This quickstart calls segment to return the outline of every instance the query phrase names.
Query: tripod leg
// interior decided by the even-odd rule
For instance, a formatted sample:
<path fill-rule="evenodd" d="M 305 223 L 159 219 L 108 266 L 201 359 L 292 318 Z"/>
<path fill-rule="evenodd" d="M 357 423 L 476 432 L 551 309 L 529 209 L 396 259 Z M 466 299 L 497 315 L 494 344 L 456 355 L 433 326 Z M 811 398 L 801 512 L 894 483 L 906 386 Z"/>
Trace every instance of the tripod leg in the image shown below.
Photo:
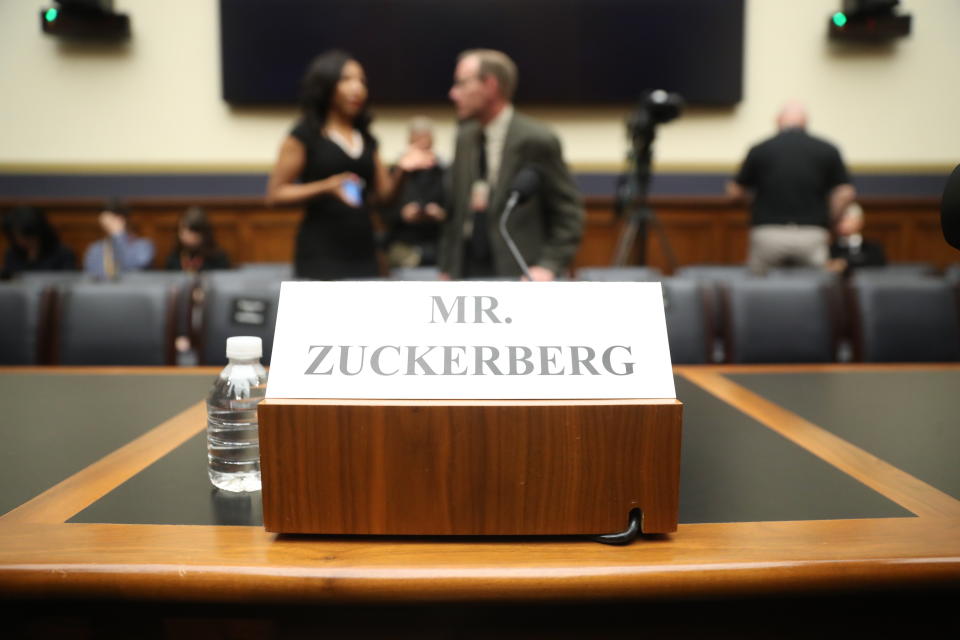
<path fill-rule="evenodd" d="M 616 250 L 614 255 L 613 266 L 624 266 L 633 248 L 639 228 L 639 223 L 633 215 L 631 215 L 621 230 L 618 238 Z"/>
<path fill-rule="evenodd" d="M 648 219 L 652 222 L 657 233 L 659 242 L 666 261 L 670 273 L 673 273 L 676 267 L 676 258 L 664 228 L 658 216 L 650 209 Z"/>

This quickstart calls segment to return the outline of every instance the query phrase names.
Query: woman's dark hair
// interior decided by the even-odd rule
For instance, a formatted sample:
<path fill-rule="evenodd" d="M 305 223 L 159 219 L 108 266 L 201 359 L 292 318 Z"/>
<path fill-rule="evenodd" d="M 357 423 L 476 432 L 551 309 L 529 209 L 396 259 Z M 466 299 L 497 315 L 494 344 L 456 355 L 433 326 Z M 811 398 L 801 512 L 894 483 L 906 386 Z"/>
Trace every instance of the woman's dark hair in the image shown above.
<path fill-rule="evenodd" d="M 191 206 L 185 212 L 179 222 L 176 244 L 177 253 L 188 251 L 206 258 L 218 250 L 211 226 L 204 209 L 198 206 Z M 200 248 L 195 250 L 184 247 L 179 236 L 179 227 L 184 227 L 202 236 Z"/>
<path fill-rule="evenodd" d="M 17 236 L 38 238 L 40 243 L 39 255 L 44 256 L 56 250 L 60 245 L 59 236 L 49 223 L 43 210 L 32 206 L 18 206 L 7 212 L 3 219 L 3 231 L 7 238 L 10 248 L 21 258 L 26 258 L 26 251 L 16 241 Z"/>
<path fill-rule="evenodd" d="M 344 65 L 355 58 L 343 50 L 330 50 L 314 58 L 310 64 L 301 81 L 301 108 L 305 119 L 309 125 L 319 131 L 324 127 Z M 372 119 L 366 103 L 354 120 L 354 126 L 365 135 L 369 133 L 369 126 Z"/>
<path fill-rule="evenodd" d="M 119 215 L 125 218 L 129 218 L 130 212 L 129 208 L 125 202 L 121 199 L 116 197 L 108 197 L 104 203 L 103 210 Z"/>

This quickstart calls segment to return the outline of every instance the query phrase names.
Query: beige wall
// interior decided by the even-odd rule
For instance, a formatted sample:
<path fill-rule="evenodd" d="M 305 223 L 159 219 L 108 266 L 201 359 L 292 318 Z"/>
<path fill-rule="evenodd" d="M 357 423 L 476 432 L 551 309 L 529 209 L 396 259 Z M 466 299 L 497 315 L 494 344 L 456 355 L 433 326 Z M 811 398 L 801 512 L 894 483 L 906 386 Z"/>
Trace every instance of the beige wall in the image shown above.
<path fill-rule="evenodd" d="M 0 169 L 49 168 L 94 169 L 121 165 L 136 169 L 265 169 L 271 164 L 277 145 L 297 114 L 291 109 L 261 110 L 231 108 L 220 98 L 217 1 L 213 0 L 116 0 L 115 6 L 131 16 L 135 36 L 124 50 L 72 46 L 41 34 L 38 13 L 48 0 L 3 0 L 0 4 Z M 773 114 L 781 101 L 796 96 L 808 100 L 812 115 L 811 129 L 839 143 L 851 164 L 863 168 L 945 168 L 960 161 L 960 84 L 955 80 L 960 59 L 960 3 L 955 0 L 902 0 L 900 10 L 913 14 L 913 35 L 886 49 L 850 49 L 831 46 L 825 35 L 827 17 L 840 6 L 839 0 L 747 0 L 744 100 L 735 109 L 692 110 L 660 129 L 656 159 L 662 169 L 728 169 L 738 162 L 748 145 L 772 131 Z M 630 108 L 536 110 L 532 113 L 549 121 L 562 136 L 568 160 L 579 169 L 613 169 L 622 161 L 626 149 L 623 122 Z M 387 160 L 399 151 L 410 110 L 380 108 L 375 128 Z M 453 128 L 452 111 L 442 106 L 428 111 L 440 124 L 439 149 L 450 149 Z"/>

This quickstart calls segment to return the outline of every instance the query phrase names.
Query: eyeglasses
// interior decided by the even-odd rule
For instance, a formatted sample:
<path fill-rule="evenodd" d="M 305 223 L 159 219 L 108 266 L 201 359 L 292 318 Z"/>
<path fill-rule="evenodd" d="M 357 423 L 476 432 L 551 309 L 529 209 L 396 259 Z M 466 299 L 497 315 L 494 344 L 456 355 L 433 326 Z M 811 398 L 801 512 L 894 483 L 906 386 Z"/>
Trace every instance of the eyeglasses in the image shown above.
<path fill-rule="evenodd" d="M 466 84 L 472 80 L 480 80 L 480 75 L 478 74 L 471 75 L 459 78 L 455 78 L 453 82 L 453 88 L 463 88 Z"/>

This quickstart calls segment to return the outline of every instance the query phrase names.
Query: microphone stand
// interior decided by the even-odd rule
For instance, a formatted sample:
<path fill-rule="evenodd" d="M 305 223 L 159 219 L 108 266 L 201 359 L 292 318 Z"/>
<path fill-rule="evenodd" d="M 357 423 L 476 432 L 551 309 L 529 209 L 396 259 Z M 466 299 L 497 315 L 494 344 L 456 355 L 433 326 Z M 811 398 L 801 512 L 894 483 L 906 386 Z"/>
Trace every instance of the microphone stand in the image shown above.
<path fill-rule="evenodd" d="M 528 280 L 533 281 L 527 264 L 507 231 L 506 224 L 509 217 L 519 202 L 520 198 L 520 193 L 514 189 L 511 193 L 499 222 L 499 232 L 516 262 L 521 269 Z"/>

